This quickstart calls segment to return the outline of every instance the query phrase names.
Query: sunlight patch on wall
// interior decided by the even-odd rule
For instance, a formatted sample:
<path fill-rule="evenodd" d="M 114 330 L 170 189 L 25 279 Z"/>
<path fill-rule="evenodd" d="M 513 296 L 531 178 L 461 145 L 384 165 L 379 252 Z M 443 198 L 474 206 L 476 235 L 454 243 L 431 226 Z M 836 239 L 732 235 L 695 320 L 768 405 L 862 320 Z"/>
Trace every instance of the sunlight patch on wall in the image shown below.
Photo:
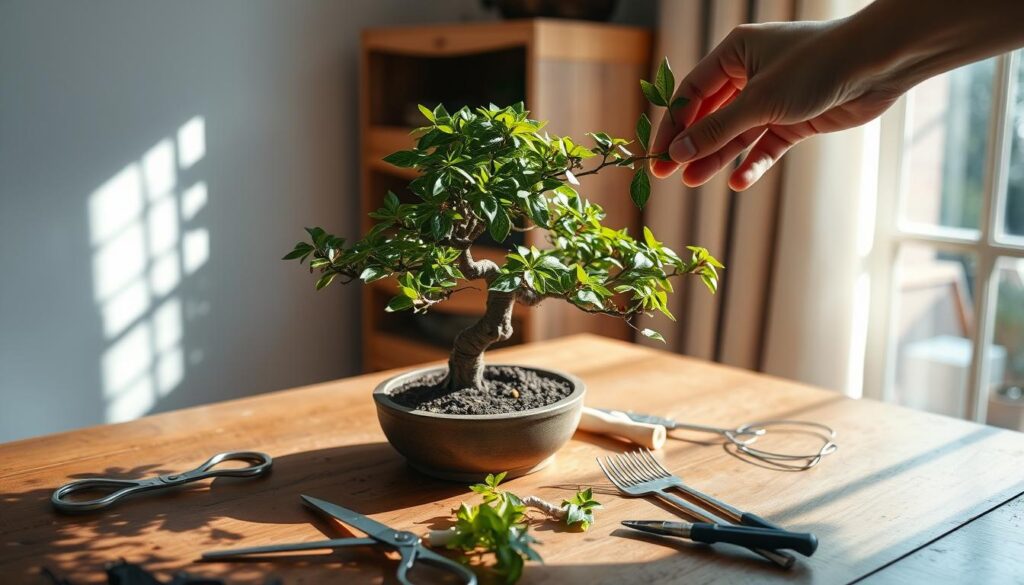
<path fill-rule="evenodd" d="M 181 126 L 173 136 L 161 140 L 91 193 L 88 204 L 90 239 L 93 249 L 94 298 L 98 306 L 104 336 L 108 344 L 100 361 L 106 422 L 118 422 L 143 416 L 183 382 L 186 371 L 184 342 L 185 312 L 181 296 L 181 284 L 208 261 L 210 252 L 209 230 L 191 225 L 208 202 L 207 183 L 198 180 L 182 186 L 182 172 L 192 168 L 206 156 L 205 120 L 197 115 Z M 189 355 L 201 354 L 201 350 L 193 349 Z"/>

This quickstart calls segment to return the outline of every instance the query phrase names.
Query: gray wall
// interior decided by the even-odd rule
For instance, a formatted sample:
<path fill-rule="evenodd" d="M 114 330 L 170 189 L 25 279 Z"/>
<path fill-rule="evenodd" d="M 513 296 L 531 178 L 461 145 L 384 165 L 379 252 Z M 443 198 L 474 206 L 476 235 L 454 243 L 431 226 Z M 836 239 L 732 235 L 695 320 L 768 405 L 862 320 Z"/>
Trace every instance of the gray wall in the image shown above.
<path fill-rule="evenodd" d="M 360 29 L 367 26 L 487 18 L 476 0 L 313 0 L 184 2 L 0 0 L 0 442 L 355 374 L 359 358 L 357 287 L 314 293 L 307 273 L 278 260 L 314 221 L 349 237 L 357 230 L 357 49 Z M 625 2 L 617 20 L 635 23 L 651 19 L 653 2 Z"/>
<path fill-rule="evenodd" d="M 0 0 L 0 441 L 345 376 L 357 371 L 359 355 L 357 287 L 313 293 L 308 273 L 278 260 L 314 221 L 352 236 L 357 226 L 357 51 L 360 28 L 374 25 L 456 20 L 481 14 L 475 0 L 137 2 L 129 1 L 64 2 Z"/>

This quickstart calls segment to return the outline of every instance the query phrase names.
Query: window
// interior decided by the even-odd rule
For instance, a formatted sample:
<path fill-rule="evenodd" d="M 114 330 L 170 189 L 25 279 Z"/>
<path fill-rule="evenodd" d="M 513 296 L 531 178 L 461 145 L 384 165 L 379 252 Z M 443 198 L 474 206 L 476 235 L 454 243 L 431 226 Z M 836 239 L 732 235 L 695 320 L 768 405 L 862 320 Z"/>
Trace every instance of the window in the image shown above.
<path fill-rule="evenodd" d="M 865 395 L 929 411 L 1024 430 L 1024 62 L 1019 51 L 951 71 L 917 86 L 883 117 L 878 212 L 875 242 L 877 291 L 871 310 L 869 354 L 865 372 Z"/>

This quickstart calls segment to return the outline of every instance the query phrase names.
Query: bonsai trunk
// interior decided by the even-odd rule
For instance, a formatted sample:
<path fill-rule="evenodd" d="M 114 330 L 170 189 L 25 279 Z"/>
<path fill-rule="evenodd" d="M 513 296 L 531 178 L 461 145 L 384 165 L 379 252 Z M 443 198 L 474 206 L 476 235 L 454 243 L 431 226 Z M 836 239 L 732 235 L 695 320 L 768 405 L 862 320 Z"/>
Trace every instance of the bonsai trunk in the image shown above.
<path fill-rule="evenodd" d="M 459 333 L 455 338 L 449 360 L 449 369 L 445 384 L 449 389 L 454 390 L 470 387 L 483 388 L 484 352 L 493 343 L 509 339 L 513 333 L 512 320 L 512 313 L 516 298 L 516 293 L 489 291 L 486 304 L 486 312 L 476 323 Z"/>

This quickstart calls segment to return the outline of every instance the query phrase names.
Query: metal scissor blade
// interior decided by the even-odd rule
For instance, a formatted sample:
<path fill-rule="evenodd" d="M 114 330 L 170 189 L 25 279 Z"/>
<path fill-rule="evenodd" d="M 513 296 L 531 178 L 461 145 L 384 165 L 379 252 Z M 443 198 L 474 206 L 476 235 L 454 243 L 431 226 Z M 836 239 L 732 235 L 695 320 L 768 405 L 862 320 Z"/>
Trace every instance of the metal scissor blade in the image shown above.
<path fill-rule="evenodd" d="M 344 523 L 353 526 L 371 537 L 388 542 L 392 540 L 388 537 L 396 533 L 394 529 L 356 512 L 335 504 L 306 495 L 300 496 L 306 504 Z"/>
<path fill-rule="evenodd" d="M 620 522 L 625 526 L 637 530 L 649 533 L 670 536 L 680 536 L 685 537 L 689 535 L 689 529 L 691 523 L 655 521 L 633 520 L 627 520 Z"/>
<path fill-rule="evenodd" d="M 284 544 L 205 552 L 201 555 L 203 560 L 227 560 L 240 557 L 266 555 L 278 553 L 320 550 L 328 550 L 352 546 L 371 546 L 380 545 L 374 538 L 343 538 L 312 542 Z"/>

